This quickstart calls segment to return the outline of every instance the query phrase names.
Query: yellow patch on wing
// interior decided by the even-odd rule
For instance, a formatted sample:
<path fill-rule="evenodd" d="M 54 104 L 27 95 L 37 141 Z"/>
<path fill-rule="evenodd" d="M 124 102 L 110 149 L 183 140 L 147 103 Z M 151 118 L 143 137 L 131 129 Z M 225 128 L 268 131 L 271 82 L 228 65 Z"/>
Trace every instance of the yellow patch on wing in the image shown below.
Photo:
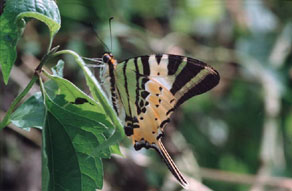
<path fill-rule="evenodd" d="M 170 118 L 171 112 L 167 112 L 172 109 L 176 103 L 176 99 L 166 87 L 154 79 L 150 79 L 145 86 L 147 91 L 151 94 L 145 100 L 150 103 L 146 106 L 146 113 L 141 112 L 141 113 L 137 118 L 139 122 L 139 128 L 134 128 L 134 133 L 132 137 L 133 142 L 144 140 L 151 144 L 154 143 L 156 144 L 158 135 L 164 130 L 160 127 L 161 123 L 166 120 Z M 168 123 L 164 122 L 164 126 Z"/>

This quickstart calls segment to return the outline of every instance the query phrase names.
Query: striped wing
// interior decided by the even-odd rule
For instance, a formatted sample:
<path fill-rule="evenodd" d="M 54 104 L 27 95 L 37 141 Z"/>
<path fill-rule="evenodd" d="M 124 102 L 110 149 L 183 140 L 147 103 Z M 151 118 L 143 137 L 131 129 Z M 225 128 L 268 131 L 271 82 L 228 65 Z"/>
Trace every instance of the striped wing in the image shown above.
<path fill-rule="evenodd" d="M 127 135 L 132 137 L 135 149 L 138 150 L 143 147 L 148 148 L 155 148 L 164 160 L 170 170 L 184 188 L 187 186 L 187 182 L 181 174 L 160 140 L 164 128 L 170 120 L 170 116 L 177 107 L 188 99 L 196 95 L 204 93 L 217 85 L 219 81 L 219 73 L 211 67 L 198 60 L 186 57 L 174 55 L 162 54 L 164 55 L 157 55 L 143 56 L 129 59 L 117 65 L 115 72 L 116 80 L 116 87 L 122 104 L 125 111 L 125 131 Z"/>
<path fill-rule="evenodd" d="M 149 125 L 152 133 L 152 128 L 164 127 L 169 120 L 169 115 L 181 104 L 191 97 L 204 93 L 217 85 L 220 79 L 218 72 L 211 67 L 200 61 L 192 58 L 174 55 L 162 54 L 164 55 L 157 55 L 143 56 L 130 59 L 118 64 L 116 71 L 117 81 L 117 87 L 120 93 L 122 102 L 124 106 L 126 114 L 126 122 L 137 124 L 145 123 L 149 119 Z M 135 141 L 140 141 L 136 139 Z"/>

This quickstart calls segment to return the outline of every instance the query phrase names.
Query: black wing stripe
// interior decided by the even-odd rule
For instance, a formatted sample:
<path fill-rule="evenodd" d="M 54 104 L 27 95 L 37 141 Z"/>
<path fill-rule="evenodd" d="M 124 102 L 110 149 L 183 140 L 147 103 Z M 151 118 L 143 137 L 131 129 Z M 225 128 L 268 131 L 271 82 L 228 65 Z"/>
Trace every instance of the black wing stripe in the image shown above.
<path fill-rule="evenodd" d="M 149 76 L 150 74 L 149 58 L 149 56 L 142 56 L 141 59 L 143 67 L 143 74 Z"/>
<path fill-rule="evenodd" d="M 165 120 L 161 122 L 160 127 L 161 128 L 163 128 L 166 124 L 170 122 L 170 118 L 169 118 L 165 119 Z"/>
<path fill-rule="evenodd" d="M 182 70 L 176 77 L 171 89 L 170 90 L 170 91 L 174 96 L 178 90 L 179 91 L 182 87 L 199 73 L 203 68 L 204 67 L 198 67 L 198 65 L 196 65 L 190 62 L 187 62 L 187 63 Z"/>
<path fill-rule="evenodd" d="M 179 66 L 182 62 L 184 57 L 180 56 L 172 55 L 168 55 L 169 62 L 167 68 L 168 66 L 168 75 L 172 75 L 175 74 Z"/>
<path fill-rule="evenodd" d="M 156 60 L 159 66 L 162 56 L 161 54 L 156 54 L 158 55 L 155 55 Z"/>
<path fill-rule="evenodd" d="M 197 95 L 201 94 L 211 89 L 216 86 L 219 82 L 219 78 L 220 79 L 218 72 L 216 76 L 216 74 L 209 74 L 202 80 L 196 85 L 183 95 L 177 102 L 175 107 L 179 106 L 181 104 L 188 99 L 196 95 Z"/>

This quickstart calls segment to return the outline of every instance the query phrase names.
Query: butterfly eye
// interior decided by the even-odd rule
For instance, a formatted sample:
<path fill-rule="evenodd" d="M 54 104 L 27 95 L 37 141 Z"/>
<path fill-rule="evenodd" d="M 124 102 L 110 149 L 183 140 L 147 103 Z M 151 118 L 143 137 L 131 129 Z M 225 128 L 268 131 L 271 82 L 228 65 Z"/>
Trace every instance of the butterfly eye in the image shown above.
<path fill-rule="evenodd" d="M 108 63 L 111 57 L 109 54 L 104 54 L 102 58 L 104 63 Z"/>

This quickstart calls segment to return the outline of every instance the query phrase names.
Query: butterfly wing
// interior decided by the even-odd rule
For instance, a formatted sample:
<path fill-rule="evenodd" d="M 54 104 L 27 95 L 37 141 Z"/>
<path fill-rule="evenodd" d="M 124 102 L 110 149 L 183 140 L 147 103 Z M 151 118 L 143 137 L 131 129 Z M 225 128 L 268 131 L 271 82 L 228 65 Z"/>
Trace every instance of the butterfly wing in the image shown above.
<path fill-rule="evenodd" d="M 118 90 L 120 94 L 121 100 L 126 112 L 126 118 L 125 116 L 127 135 L 136 135 L 137 139 L 133 140 L 134 142 L 146 137 L 140 136 L 139 128 L 140 128 L 142 122 L 150 126 L 146 127 L 150 138 L 154 135 L 160 136 L 160 132 L 169 120 L 170 114 L 181 104 L 191 97 L 204 93 L 217 85 L 220 78 L 218 72 L 211 67 L 200 61 L 192 58 L 175 55 L 163 54 L 161 55 L 157 55 L 143 56 L 129 59 L 117 65 L 116 73 Z M 144 129 L 142 135 L 146 135 Z M 150 135 L 154 130 L 155 134 Z M 134 134 L 134 128 L 137 133 Z M 152 139 L 147 142 L 151 143 Z"/>
<path fill-rule="evenodd" d="M 145 71 L 152 77 L 166 86 L 176 99 L 176 101 L 175 108 L 193 96 L 201 94 L 211 89 L 217 85 L 220 78 L 218 72 L 211 67 L 204 63 L 198 60 L 191 58 L 182 56 L 174 55 L 170 55 L 164 54 L 162 55 L 157 55 L 145 56 L 141 57 L 143 68 L 147 67 L 151 68 L 150 72 L 147 72 L 147 69 Z"/>
<path fill-rule="evenodd" d="M 181 185 L 185 187 L 187 183 L 181 174 L 161 142 L 160 138 L 163 133 L 163 129 L 170 120 L 170 116 L 177 107 L 191 97 L 201 94 L 211 89 L 217 85 L 220 79 L 218 72 L 211 67 L 200 61 L 192 58 L 174 55 L 162 54 L 164 55 L 157 55 L 143 56 L 129 59 L 117 65 L 116 72 L 117 89 L 126 114 L 125 119 L 125 131 L 128 136 L 131 136 L 136 150 L 138 150 L 143 147 L 148 148 L 155 148 L 162 157 L 173 174 L 177 178 Z"/>

